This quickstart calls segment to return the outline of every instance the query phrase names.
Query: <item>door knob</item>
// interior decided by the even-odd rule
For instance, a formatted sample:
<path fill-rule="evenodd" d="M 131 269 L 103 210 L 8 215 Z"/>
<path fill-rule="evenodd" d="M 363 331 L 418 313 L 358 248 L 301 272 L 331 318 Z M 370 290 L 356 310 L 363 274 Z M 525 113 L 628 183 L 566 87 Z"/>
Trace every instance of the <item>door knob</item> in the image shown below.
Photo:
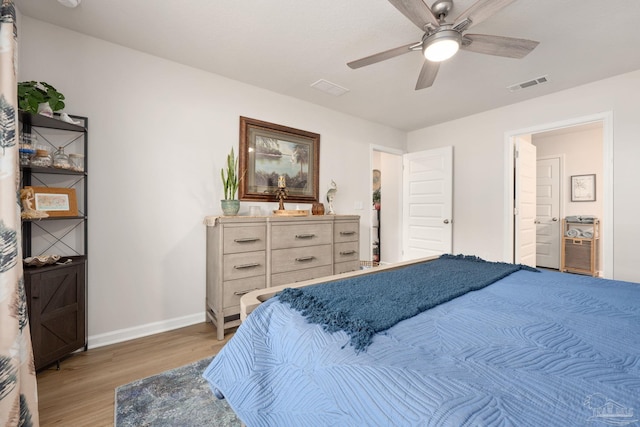
<path fill-rule="evenodd" d="M 448 224 L 449 222 L 448 218 L 447 220 L 446 218 L 443 222 L 445 223 L 443 224 Z"/>
<path fill-rule="evenodd" d="M 557 217 L 553 217 L 552 220 L 552 221 L 557 222 L 558 220 L 558 218 Z"/>

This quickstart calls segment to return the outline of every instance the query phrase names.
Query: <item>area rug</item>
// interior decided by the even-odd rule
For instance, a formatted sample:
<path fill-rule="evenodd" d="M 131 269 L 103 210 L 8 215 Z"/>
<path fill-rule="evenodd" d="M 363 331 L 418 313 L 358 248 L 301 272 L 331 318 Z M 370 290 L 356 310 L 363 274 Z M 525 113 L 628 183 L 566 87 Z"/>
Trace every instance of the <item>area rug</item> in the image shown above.
<path fill-rule="evenodd" d="M 115 392 L 115 427 L 144 426 L 201 426 L 234 427 L 242 424 L 225 400 L 219 400 L 214 396 L 202 374 L 213 358 L 207 358 L 191 364 L 171 370 L 118 387 Z"/>

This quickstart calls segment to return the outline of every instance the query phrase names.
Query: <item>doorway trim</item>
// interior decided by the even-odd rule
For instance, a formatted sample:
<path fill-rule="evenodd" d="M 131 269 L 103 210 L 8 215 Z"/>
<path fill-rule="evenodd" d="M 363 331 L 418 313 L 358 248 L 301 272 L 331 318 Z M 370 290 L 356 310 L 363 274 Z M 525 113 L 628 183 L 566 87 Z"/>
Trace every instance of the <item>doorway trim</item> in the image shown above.
<path fill-rule="evenodd" d="M 513 263 L 514 257 L 514 221 L 513 217 L 514 209 L 514 169 L 515 165 L 514 156 L 514 144 L 516 136 L 539 133 L 597 122 L 602 122 L 603 128 L 603 184 L 604 190 L 602 223 L 603 227 L 602 240 L 603 254 L 601 254 L 602 264 L 602 277 L 614 279 L 613 249 L 614 245 L 613 204 L 614 191 L 613 180 L 613 111 L 607 111 L 591 115 L 574 118 L 505 132 L 504 137 L 505 149 L 504 170 L 505 174 L 504 179 L 505 186 L 504 201 L 504 221 L 505 227 L 504 234 L 505 238 L 503 246 L 503 259 Z"/>

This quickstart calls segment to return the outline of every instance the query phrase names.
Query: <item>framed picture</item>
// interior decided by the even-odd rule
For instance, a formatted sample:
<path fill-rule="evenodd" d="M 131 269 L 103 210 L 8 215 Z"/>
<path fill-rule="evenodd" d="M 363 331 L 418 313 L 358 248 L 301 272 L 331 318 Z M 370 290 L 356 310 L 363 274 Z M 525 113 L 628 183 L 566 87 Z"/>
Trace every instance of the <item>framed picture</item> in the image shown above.
<path fill-rule="evenodd" d="M 576 202 L 595 201 L 596 197 L 595 174 L 590 174 L 586 175 L 577 175 L 571 176 L 571 201 Z"/>
<path fill-rule="evenodd" d="M 239 172 L 242 178 L 239 187 L 239 200 L 276 201 L 275 192 L 278 188 L 279 181 L 285 184 L 288 191 L 286 202 L 312 203 L 318 201 L 319 185 L 319 155 L 320 135 L 315 133 L 244 117 L 240 117 Z"/>
<path fill-rule="evenodd" d="M 50 217 L 73 217 L 78 216 L 78 209 L 75 189 L 71 188 L 36 187 L 31 187 L 34 192 L 34 197 L 33 206 L 35 210 L 47 212 Z"/>

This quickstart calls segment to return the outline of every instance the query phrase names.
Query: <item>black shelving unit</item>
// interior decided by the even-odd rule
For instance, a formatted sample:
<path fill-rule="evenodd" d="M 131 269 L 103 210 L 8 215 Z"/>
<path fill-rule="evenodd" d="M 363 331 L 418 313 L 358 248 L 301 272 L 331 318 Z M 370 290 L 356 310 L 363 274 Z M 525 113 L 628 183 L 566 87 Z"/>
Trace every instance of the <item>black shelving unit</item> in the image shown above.
<path fill-rule="evenodd" d="M 40 267 L 25 266 L 24 273 L 32 342 L 36 369 L 40 370 L 54 363 L 59 364 L 62 358 L 79 349 L 87 350 L 87 278 L 88 244 L 88 155 L 88 117 L 70 116 L 73 120 L 80 121 L 81 125 L 61 121 L 58 117 L 52 118 L 20 112 L 19 119 L 22 125 L 22 132 L 38 135 L 38 145 L 47 145 L 51 152 L 60 147 L 72 147 L 75 153 L 84 154 L 84 171 L 79 171 L 49 167 L 21 167 L 21 186 L 67 187 L 75 189 L 78 201 L 78 216 L 55 216 L 39 219 L 26 219 L 22 221 L 23 257 L 53 254 L 62 256 L 59 263 Z"/>

